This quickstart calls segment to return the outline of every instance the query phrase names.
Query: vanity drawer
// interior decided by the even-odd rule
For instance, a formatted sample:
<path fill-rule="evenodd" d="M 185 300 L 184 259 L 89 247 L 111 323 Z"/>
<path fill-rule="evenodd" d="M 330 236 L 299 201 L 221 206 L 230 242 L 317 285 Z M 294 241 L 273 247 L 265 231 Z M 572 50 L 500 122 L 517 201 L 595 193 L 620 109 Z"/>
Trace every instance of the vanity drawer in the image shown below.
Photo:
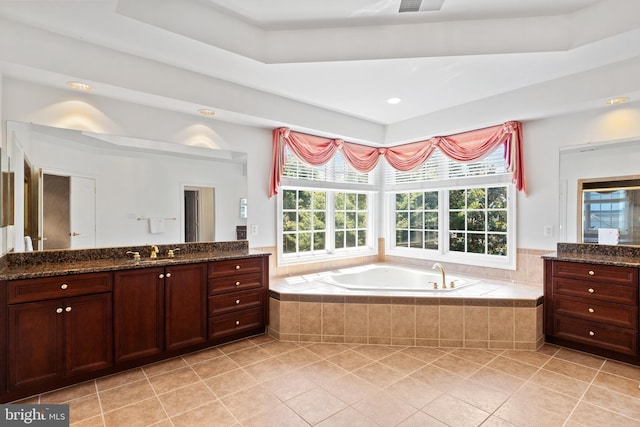
<path fill-rule="evenodd" d="M 263 289 L 248 291 L 236 292 L 209 297 L 208 304 L 208 312 L 209 316 L 214 316 L 246 309 L 260 307 L 262 306 L 263 294 Z"/>
<path fill-rule="evenodd" d="M 553 322 L 553 335 L 556 337 L 573 341 L 621 353 L 632 355 L 637 355 L 637 344 L 638 334 L 637 330 L 615 327 L 600 323 L 577 319 L 560 315 L 555 315 Z"/>
<path fill-rule="evenodd" d="M 577 298 L 562 296 L 557 296 L 554 300 L 554 312 L 557 314 L 578 317 L 586 320 L 590 320 L 628 328 L 637 329 L 638 323 L 638 309 L 635 307 L 597 301 L 591 301 L 587 299 Z"/>
<path fill-rule="evenodd" d="M 225 315 L 213 317 L 209 318 L 209 338 L 212 339 L 218 338 L 259 328 L 264 327 L 263 316 L 262 309 L 251 309 Z"/>
<path fill-rule="evenodd" d="M 580 263 L 557 261 L 553 263 L 552 275 L 555 277 L 593 281 L 598 281 L 607 284 L 614 284 L 626 286 L 633 286 L 637 287 L 638 281 L 638 269 L 636 268 Z"/>
<path fill-rule="evenodd" d="M 638 287 L 625 286 L 571 279 L 557 278 L 553 278 L 552 283 L 553 295 L 563 295 L 579 297 L 608 302 L 632 305 L 637 307 L 638 301 Z"/>
<path fill-rule="evenodd" d="M 208 295 L 214 295 L 234 291 L 244 290 L 258 288 L 262 287 L 262 274 L 244 274 L 242 275 L 238 275 L 213 279 L 208 279 Z"/>
<path fill-rule="evenodd" d="M 10 304 L 52 299 L 106 292 L 112 291 L 112 277 L 111 273 L 92 273 L 88 274 L 83 274 L 32 279 L 15 280 L 8 282 L 8 301 Z"/>
<path fill-rule="evenodd" d="M 254 258 L 249 258 L 211 262 L 208 264 L 208 278 L 214 278 L 238 274 L 257 273 L 261 273 L 263 268 L 263 257 L 256 257 Z"/>

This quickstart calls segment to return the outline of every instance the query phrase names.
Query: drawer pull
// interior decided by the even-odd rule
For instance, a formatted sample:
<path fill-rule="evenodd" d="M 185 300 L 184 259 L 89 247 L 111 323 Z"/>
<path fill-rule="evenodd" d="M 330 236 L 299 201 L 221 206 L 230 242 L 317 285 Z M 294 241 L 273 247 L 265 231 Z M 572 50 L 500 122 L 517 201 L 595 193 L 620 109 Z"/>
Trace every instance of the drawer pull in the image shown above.
<path fill-rule="evenodd" d="M 56 313 L 61 314 L 63 311 L 63 309 L 61 308 L 57 308 L 56 311 Z"/>
<path fill-rule="evenodd" d="M 593 337 L 594 335 L 595 337 L 595 332 L 591 331 L 590 330 L 589 335 Z"/>
<path fill-rule="evenodd" d="M 69 306 L 65 308 L 66 313 L 67 312 L 71 312 L 72 311 L 72 307 Z"/>
<path fill-rule="evenodd" d="M 240 325 L 240 321 L 238 319 L 235 323 L 236 325 Z"/>
<path fill-rule="evenodd" d="M 588 291 L 589 293 L 593 293 L 596 291 L 592 288 L 589 288 Z"/>
<path fill-rule="evenodd" d="M 68 288 L 68 285 L 65 283 L 61 285 L 61 289 L 65 290 L 66 289 Z"/>
<path fill-rule="evenodd" d="M 164 274 L 159 274 L 159 278 L 162 279 L 164 279 L 165 275 L 164 277 Z"/>
<path fill-rule="evenodd" d="M 169 271 L 167 274 L 166 272 L 166 277 L 169 278 L 171 277 L 171 273 Z"/>
<path fill-rule="evenodd" d="M 590 313 L 594 313 L 594 309 L 593 308 L 589 308 L 588 311 Z"/>
<path fill-rule="evenodd" d="M 239 299 L 235 301 L 236 304 L 240 304 L 240 300 Z"/>
<path fill-rule="evenodd" d="M 240 281 L 236 281 L 235 284 L 235 286 L 239 286 L 240 285 Z"/>
<path fill-rule="evenodd" d="M 240 265 L 236 265 L 235 268 L 237 270 L 238 270 L 242 267 Z"/>
<path fill-rule="evenodd" d="M 595 274 L 596 273 L 592 270 L 591 270 L 587 273 L 591 276 L 594 276 Z"/>

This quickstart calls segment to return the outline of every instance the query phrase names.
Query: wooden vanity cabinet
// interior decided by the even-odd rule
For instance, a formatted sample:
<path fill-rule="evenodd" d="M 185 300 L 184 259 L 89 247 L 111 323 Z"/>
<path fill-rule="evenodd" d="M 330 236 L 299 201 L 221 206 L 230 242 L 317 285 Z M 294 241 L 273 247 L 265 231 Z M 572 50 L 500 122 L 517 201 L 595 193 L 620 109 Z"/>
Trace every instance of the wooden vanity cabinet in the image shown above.
<path fill-rule="evenodd" d="M 267 294 L 268 290 L 268 257 L 262 257 L 210 262 L 208 269 L 208 294 L 209 340 L 220 341 L 224 339 L 234 339 L 264 332 L 266 326 L 268 322 Z"/>
<path fill-rule="evenodd" d="M 95 273 L 37 279 L 16 280 L 7 282 L 8 300 L 8 390 L 48 385 L 75 376 L 111 367 L 113 363 L 112 294 L 111 273 Z"/>
<path fill-rule="evenodd" d="M 548 259 L 545 262 L 545 332 L 547 341 L 580 349 L 634 363 L 639 363 L 638 330 L 638 268 L 552 260 Z"/>
<path fill-rule="evenodd" d="M 199 263 L 119 271 L 114 273 L 115 362 L 119 363 L 153 356 L 168 351 L 203 343 L 207 341 L 206 324 L 206 279 L 207 263 Z"/>

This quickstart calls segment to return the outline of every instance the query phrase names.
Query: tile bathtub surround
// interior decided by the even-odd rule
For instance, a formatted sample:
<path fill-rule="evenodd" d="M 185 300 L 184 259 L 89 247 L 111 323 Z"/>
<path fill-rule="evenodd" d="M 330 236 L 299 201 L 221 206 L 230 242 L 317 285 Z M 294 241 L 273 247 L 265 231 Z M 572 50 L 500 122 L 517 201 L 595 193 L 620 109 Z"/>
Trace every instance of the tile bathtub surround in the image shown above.
<path fill-rule="evenodd" d="M 437 348 L 327 343 L 321 344 L 284 342 L 262 335 L 213 348 L 26 399 L 23 403 L 69 403 L 72 426 L 310 426 L 510 426 L 640 426 L 640 368 L 552 345 L 544 345 L 536 351 Z"/>
<path fill-rule="evenodd" d="M 281 341 L 363 344 L 398 345 L 425 347 L 445 347 L 532 350 L 539 348 L 544 343 L 543 326 L 543 308 L 540 298 L 531 300 L 499 300 L 462 298 L 458 299 L 442 298 L 384 297 L 300 295 L 282 294 L 272 291 L 270 301 L 270 317 L 269 334 Z"/>

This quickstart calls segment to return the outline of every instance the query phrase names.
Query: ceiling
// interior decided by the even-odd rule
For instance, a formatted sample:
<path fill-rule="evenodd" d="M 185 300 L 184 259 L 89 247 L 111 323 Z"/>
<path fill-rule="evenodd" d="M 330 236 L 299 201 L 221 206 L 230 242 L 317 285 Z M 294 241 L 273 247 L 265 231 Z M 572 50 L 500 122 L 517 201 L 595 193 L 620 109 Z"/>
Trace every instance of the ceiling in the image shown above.
<path fill-rule="evenodd" d="M 425 6 L 442 3 L 440 10 L 399 13 L 400 0 L 97 0 L 0 0 L 0 72 L 8 76 L 63 88 L 69 79 L 90 82 L 96 94 L 191 114 L 203 107 L 214 109 L 218 120 L 261 126 L 289 126 L 295 129 L 327 133 L 371 143 L 388 144 L 499 123 L 508 120 L 528 120 L 604 106 L 605 99 L 622 95 L 640 100 L 640 1 L 631 0 L 422 0 Z M 386 99 L 400 97 L 402 102 L 391 106 Z"/>

